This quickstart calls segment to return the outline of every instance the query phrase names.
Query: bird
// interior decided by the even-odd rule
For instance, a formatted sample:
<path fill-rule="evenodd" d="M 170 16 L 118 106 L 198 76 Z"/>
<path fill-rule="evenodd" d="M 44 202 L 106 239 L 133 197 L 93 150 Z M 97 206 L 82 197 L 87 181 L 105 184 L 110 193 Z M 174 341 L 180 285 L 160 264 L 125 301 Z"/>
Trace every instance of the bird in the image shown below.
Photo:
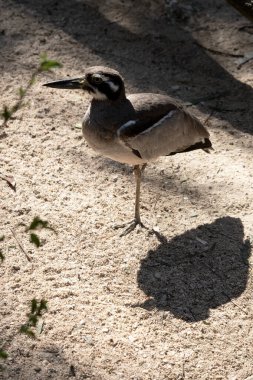
<path fill-rule="evenodd" d="M 205 126 L 177 100 L 167 95 L 152 93 L 136 93 L 127 95 L 123 78 L 117 70 L 103 66 L 93 66 L 85 69 L 83 74 L 78 78 L 60 80 L 43 84 L 45 86 L 57 89 L 79 89 L 91 95 L 91 101 L 82 121 L 82 129 L 83 135 L 90 147 L 100 154 L 115 161 L 133 166 L 136 182 L 134 218 L 120 236 L 124 236 L 135 229 L 138 225 L 144 227 L 140 214 L 140 192 L 142 175 L 147 163 L 154 161 L 161 156 L 168 156 L 200 149 L 208 153 L 213 149 L 209 133 Z"/>

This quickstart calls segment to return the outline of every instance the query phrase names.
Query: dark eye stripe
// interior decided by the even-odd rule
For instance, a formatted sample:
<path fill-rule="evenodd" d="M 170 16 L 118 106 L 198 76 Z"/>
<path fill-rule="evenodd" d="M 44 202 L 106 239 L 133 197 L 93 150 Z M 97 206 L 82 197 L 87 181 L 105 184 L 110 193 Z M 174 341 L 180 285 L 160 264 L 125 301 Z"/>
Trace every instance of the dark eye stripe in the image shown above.
<path fill-rule="evenodd" d="M 90 87 L 93 87 L 92 93 L 97 91 L 105 95 L 108 99 L 112 100 L 116 100 L 119 96 L 122 90 L 124 91 L 124 85 L 122 80 L 119 76 L 107 73 L 99 72 L 91 74 L 92 73 L 90 73 L 86 75 L 87 80 L 90 84 Z"/>
<path fill-rule="evenodd" d="M 103 82 L 103 78 L 98 76 L 94 76 L 90 79 L 92 79 L 92 82 L 98 84 L 98 83 L 102 83 Z"/>

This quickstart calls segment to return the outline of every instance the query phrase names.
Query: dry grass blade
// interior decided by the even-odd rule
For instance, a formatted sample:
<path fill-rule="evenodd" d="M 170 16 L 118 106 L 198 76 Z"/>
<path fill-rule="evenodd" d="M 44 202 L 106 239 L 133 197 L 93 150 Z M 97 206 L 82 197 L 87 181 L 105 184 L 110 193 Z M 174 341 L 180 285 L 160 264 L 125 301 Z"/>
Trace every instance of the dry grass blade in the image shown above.
<path fill-rule="evenodd" d="M 9 228 L 12 234 L 18 245 L 20 249 L 24 254 L 28 261 L 31 262 L 31 258 L 29 256 L 26 252 L 22 245 L 18 239 L 16 235 L 14 230 L 11 227 Z"/>
<path fill-rule="evenodd" d="M 8 176 L 1 174 L 0 173 L 0 178 L 5 181 L 6 181 L 10 188 L 16 192 L 16 182 L 13 176 Z"/>
<path fill-rule="evenodd" d="M 238 64 L 237 68 L 240 69 L 241 69 L 241 67 L 250 61 L 253 60 L 253 52 L 249 52 L 251 53 L 246 53 L 244 57 L 238 60 Z"/>

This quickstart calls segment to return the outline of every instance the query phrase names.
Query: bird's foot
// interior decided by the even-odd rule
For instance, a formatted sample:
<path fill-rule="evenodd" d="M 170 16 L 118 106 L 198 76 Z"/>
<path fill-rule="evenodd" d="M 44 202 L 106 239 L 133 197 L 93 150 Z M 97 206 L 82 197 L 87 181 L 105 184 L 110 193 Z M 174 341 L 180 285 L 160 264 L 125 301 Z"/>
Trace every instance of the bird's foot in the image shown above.
<path fill-rule="evenodd" d="M 123 228 L 127 226 L 127 228 L 120 234 L 120 238 L 121 237 L 125 236 L 131 232 L 138 226 L 144 228 L 146 228 L 141 221 L 135 218 L 135 219 L 130 222 L 122 224 L 123 225 L 116 225 L 114 228 L 116 229 Z"/>

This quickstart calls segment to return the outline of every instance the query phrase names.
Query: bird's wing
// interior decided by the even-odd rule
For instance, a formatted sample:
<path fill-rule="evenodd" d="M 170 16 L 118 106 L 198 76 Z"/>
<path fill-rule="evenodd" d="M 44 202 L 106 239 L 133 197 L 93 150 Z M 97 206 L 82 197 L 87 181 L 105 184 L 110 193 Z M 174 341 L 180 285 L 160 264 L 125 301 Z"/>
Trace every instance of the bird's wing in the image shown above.
<path fill-rule="evenodd" d="M 209 138 L 209 134 L 205 127 L 192 115 L 182 108 L 175 108 L 170 111 L 151 125 L 143 120 L 130 120 L 118 129 L 118 137 L 121 143 L 131 149 L 136 154 L 143 159 L 149 161 L 158 157 L 201 148 L 203 149 L 212 147 Z"/>

